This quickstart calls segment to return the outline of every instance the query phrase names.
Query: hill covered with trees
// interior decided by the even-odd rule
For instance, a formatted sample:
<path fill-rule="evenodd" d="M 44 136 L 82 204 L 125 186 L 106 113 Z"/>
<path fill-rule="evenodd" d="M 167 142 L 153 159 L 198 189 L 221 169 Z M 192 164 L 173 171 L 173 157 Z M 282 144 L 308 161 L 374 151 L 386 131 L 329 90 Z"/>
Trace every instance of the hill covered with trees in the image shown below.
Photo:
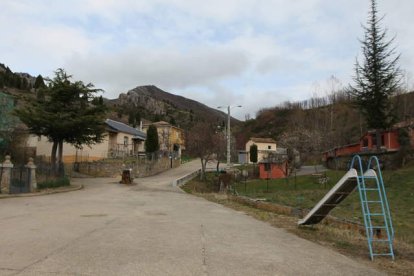
<path fill-rule="evenodd" d="M 276 139 L 278 146 L 298 149 L 302 153 L 313 153 L 317 156 L 323 151 L 334 147 L 356 142 L 368 129 L 363 115 L 355 103 L 345 91 L 337 91 L 328 96 L 320 98 L 313 98 L 300 102 L 286 102 L 272 108 L 263 109 L 258 112 L 256 118 L 245 121 L 235 132 L 238 144 L 238 148 L 242 149 L 244 144 L 251 136 L 258 137 L 270 137 Z M 396 121 L 403 121 L 414 117 L 414 92 L 404 93 L 401 92 L 392 98 Z"/>

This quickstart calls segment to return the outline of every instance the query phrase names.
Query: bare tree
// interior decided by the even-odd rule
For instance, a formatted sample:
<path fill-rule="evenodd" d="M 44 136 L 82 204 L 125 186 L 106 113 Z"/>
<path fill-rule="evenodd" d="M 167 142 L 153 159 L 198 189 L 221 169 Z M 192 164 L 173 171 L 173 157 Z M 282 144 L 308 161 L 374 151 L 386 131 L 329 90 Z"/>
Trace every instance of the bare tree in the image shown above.
<path fill-rule="evenodd" d="M 220 142 L 223 138 L 221 133 L 216 133 L 216 130 L 213 125 L 204 122 L 196 125 L 190 130 L 188 134 L 187 145 L 187 150 L 190 155 L 200 158 L 202 168 L 201 175 L 201 179 L 205 179 L 205 173 L 207 162 L 215 159 L 218 157 L 218 153 L 221 154 L 221 142 Z"/>

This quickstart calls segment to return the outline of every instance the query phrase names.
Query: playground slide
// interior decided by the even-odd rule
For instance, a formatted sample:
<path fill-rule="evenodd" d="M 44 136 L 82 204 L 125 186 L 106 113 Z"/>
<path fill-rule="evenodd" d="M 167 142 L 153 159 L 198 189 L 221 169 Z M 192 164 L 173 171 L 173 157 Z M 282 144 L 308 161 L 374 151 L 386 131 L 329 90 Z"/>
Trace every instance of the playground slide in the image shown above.
<path fill-rule="evenodd" d="M 303 219 L 299 220 L 298 225 L 309 225 L 318 223 L 326 217 L 333 208 L 334 208 L 350 194 L 357 186 L 357 180 L 358 174 L 356 169 L 350 169 L 338 182 L 319 202 Z"/>

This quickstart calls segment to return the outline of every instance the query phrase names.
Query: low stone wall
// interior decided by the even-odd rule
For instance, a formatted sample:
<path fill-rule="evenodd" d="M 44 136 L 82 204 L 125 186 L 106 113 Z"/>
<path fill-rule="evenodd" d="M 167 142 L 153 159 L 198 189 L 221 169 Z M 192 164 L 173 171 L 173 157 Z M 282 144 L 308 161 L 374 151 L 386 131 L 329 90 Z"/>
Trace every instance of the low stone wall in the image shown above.
<path fill-rule="evenodd" d="M 179 186 L 179 187 L 185 184 L 199 175 L 200 175 L 201 169 L 199 169 L 195 171 L 179 178 L 174 180 L 173 179 L 172 185 L 175 186 Z"/>
<path fill-rule="evenodd" d="M 156 160 L 151 161 L 147 160 L 142 160 L 135 162 L 125 163 L 121 160 L 103 160 L 91 162 L 86 162 L 78 163 L 74 164 L 75 168 L 74 170 L 80 173 L 97 177 L 116 177 L 121 176 L 122 170 L 127 169 L 132 169 L 132 176 L 135 178 L 144 177 L 154 175 L 170 169 L 171 167 L 171 160 L 168 158 L 161 158 Z M 175 168 L 180 166 L 181 160 L 177 159 L 172 161 L 172 167 Z"/>

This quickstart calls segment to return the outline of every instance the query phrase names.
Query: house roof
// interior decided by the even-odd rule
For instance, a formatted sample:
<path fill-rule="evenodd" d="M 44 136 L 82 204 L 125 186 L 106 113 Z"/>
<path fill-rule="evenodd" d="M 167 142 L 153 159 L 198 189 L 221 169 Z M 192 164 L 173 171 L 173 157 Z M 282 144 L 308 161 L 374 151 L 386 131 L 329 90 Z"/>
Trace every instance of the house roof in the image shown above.
<path fill-rule="evenodd" d="M 146 139 L 146 134 L 143 132 L 125 124 L 121 122 L 116 121 L 109 119 L 108 118 L 105 122 L 107 125 L 110 131 L 127 133 L 128 134 L 134 135 L 134 138 L 144 140 Z"/>
<path fill-rule="evenodd" d="M 288 161 L 288 156 L 283 154 L 279 154 L 281 155 L 276 155 L 266 158 L 265 158 L 260 161 L 259 160 L 259 164 L 269 163 L 276 164 L 281 164 Z"/>
<path fill-rule="evenodd" d="M 167 122 L 163 121 L 160 121 L 156 122 L 147 122 L 142 125 L 145 127 L 147 127 L 152 124 L 157 127 L 171 127 L 177 129 L 182 130 L 182 129 L 171 124 Z"/>
<path fill-rule="evenodd" d="M 251 141 L 258 143 L 276 143 L 276 141 L 274 139 L 270 138 L 259 138 L 251 137 L 250 140 Z"/>

